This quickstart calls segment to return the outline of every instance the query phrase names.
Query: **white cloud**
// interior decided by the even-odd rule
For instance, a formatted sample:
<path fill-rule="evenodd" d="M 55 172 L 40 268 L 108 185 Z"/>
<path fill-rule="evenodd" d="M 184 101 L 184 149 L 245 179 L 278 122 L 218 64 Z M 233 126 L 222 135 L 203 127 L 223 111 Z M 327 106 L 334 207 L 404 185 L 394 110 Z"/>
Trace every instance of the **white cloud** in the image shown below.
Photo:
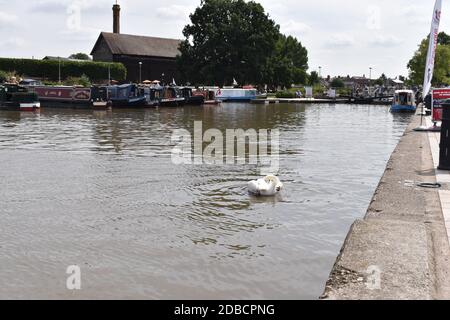
<path fill-rule="evenodd" d="M 67 5 L 68 4 L 63 1 L 51 0 L 39 0 L 41 1 L 36 1 L 36 2 L 32 7 L 32 12 L 52 13 L 64 11 L 66 10 Z"/>
<path fill-rule="evenodd" d="M 82 41 L 91 42 L 95 41 L 98 37 L 101 31 L 101 30 L 93 28 L 85 27 L 80 28 L 82 29 L 73 29 L 75 30 L 67 29 L 60 32 L 60 36 L 67 37 L 68 40 L 75 41 Z"/>
<path fill-rule="evenodd" d="M 404 41 L 392 35 L 376 35 L 376 36 L 372 38 L 369 42 L 370 45 L 375 46 L 390 47 L 398 45 L 402 43 Z"/>
<path fill-rule="evenodd" d="M 10 48 L 20 48 L 25 46 L 25 40 L 24 40 L 21 38 L 9 38 L 5 40 L 0 40 L 0 46 L 4 46 Z"/>
<path fill-rule="evenodd" d="M 301 40 L 308 50 L 311 67 L 323 66 L 327 74 L 359 74 L 366 73 L 368 61 L 379 61 L 380 71 L 390 75 L 406 74 L 406 66 L 421 40 L 426 36 L 429 31 L 434 1 L 412 0 L 351 0 L 341 1 L 331 0 L 309 1 L 287 0 L 257 0 L 276 23 L 280 25 L 283 33 L 292 35 Z M 12 43 L 16 46 L 21 44 L 20 40 L 14 41 L 11 36 L 19 36 L 26 40 L 25 47 L 3 46 L 0 55 L 9 57 L 57 55 L 66 56 L 79 51 L 90 52 L 100 31 L 112 31 L 112 6 L 115 0 L 36 0 L 20 1 L 0 0 L 0 41 Z M 121 0 L 122 33 L 173 38 L 182 38 L 183 27 L 189 22 L 189 15 L 200 4 L 200 0 L 171 0 L 157 2 L 145 0 Z M 450 32 L 450 23 L 448 19 L 442 19 L 441 31 Z M 77 10 L 72 11 L 74 2 L 81 10 L 80 20 L 72 14 Z M 450 12 L 450 2 L 443 1 L 443 12 Z"/>
<path fill-rule="evenodd" d="M 88 0 L 41 0 L 37 1 L 33 7 L 33 11 L 46 12 L 48 13 L 65 11 L 68 7 L 72 6 L 76 6 L 83 10 L 97 8 L 101 8 L 105 6 L 111 4 L 112 6 L 112 1 L 108 0 L 98 0 L 94 1 Z"/>
<path fill-rule="evenodd" d="M 18 17 L 14 15 L 3 12 L 0 12 L 0 26 L 3 27 L 13 26 L 17 24 L 18 20 Z"/>
<path fill-rule="evenodd" d="M 431 23 L 431 15 L 432 11 L 430 11 L 428 15 L 427 12 L 424 12 L 423 7 L 420 7 L 416 5 L 412 5 L 405 7 L 401 12 L 400 16 L 405 19 L 410 23 L 424 23 L 428 22 Z"/>
<path fill-rule="evenodd" d="M 366 25 L 369 30 L 380 30 L 381 28 L 381 8 L 378 6 L 372 5 L 367 8 L 367 18 Z"/>
<path fill-rule="evenodd" d="M 285 34 L 299 37 L 304 35 L 310 32 L 311 31 L 311 27 L 305 23 L 299 22 L 292 20 L 290 20 L 284 23 L 281 23 L 281 32 Z"/>
<path fill-rule="evenodd" d="M 89 0 L 40 0 L 38 1 L 32 1 L 35 3 L 30 8 L 33 13 L 46 14 L 65 14 L 71 8 L 76 8 L 80 11 L 95 10 L 101 10 L 107 7 L 112 6 L 112 0 L 97 0 L 93 1 Z"/>
<path fill-rule="evenodd" d="M 353 46 L 355 42 L 354 38 L 351 35 L 343 33 L 338 33 L 340 34 L 334 34 L 329 37 L 328 38 L 325 42 L 325 46 L 331 48 L 337 48 L 344 47 Z"/>
<path fill-rule="evenodd" d="M 156 13 L 159 18 L 168 19 L 183 20 L 183 21 L 188 19 L 189 15 L 193 10 L 194 9 L 190 6 L 175 5 L 171 5 L 162 7 L 156 9 Z"/>

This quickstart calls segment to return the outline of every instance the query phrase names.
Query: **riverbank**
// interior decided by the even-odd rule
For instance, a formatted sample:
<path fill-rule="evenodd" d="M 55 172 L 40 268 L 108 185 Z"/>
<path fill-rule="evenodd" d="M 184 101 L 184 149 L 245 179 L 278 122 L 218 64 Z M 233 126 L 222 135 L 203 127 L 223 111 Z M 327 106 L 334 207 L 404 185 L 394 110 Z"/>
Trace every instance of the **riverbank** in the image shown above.
<path fill-rule="evenodd" d="M 436 145 L 431 146 L 429 138 L 436 138 L 430 134 L 412 131 L 419 126 L 420 117 L 414 117 L 388 163 L 385 173 L 377 189 L 364 219 L 356 221 L 352 226 L 330 275 L 322 299 L 340 300 L 357 299 L 450 299 L 450 274 L 449 270 L 450 252 L 448 237 L 441 202 L 440 193 L 450 190 L 450 186 L 445 184 L 440 190 L 419 188 L 417 184 L 424 182 L 436 183 L 437 178 L 432 153 L 432 147 L 436 150 Z"/>
<path fill-rule="evenodd" d="M 391 105 L 393 101 L 379 101 L 373 100 L 369 102 L 360 102 L 346 98 L 334 98 L 336 99 L 330 98 L 276 98 L 270 97 L 266 99 L 256 99 L 251 101 L 251 103 L 256 104 L 277 104 L 281 103 L 294 104 L 360 104 L 381 105 Z"/>

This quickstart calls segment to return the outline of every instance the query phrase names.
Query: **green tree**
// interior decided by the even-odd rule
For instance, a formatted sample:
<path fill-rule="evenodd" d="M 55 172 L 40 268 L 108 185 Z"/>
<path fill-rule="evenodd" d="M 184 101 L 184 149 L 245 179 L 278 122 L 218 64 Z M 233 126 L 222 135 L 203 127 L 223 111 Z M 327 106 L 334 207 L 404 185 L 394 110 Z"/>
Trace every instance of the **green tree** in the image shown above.
<path fill-rule="evenodd" d="M 320 81 L 318 72 L 314 71 L 312 71 L 309 77 L 309 84 L 313 86 L 316 84 L 318 84 Z"/>
<path fill-rule="evenodd" d="M 293 67 L 292 63 L 289 59 L 278 54 L 274 54 L 268 61 L 265 67 L 264 74 L 264 78 L 265 82 L 270 86 L 268 87 L 276 88 L 280 86 L 284 88 L 290 88 L 293 83 L 294 83 L 291 71 Z"/>
<path fill-rule="evenodd" d="M 264 79 L 267 84 L 272 87 L 276 87 L 280 86 L 290 88 L 292 84 L 305 84 L 307 77 L 306 71 L 308 68 L 308 54 L 307 50 L 295 37 L 280 35 L 276 45 L 276 50 L 272 57 L 270 57 L 266 66 Z"/>
<path fill-rule="evenodd" d="M 385 74 L 384 73 L 380 76 L 381 77 L 375 80 L 375 84 L 381 86 L 385 85 L 387 81 L 387 78 Z"/>
<path fill-rule="evenodd" d="M 444 32 L 440 32 L 438 35 L 438 43 L 442 45 L 450 45 L 450 35 L 448 35 Z"/>
<path fill-rule="evenodd" d="M 69 56 L 69 59 L 86 60 L 86 61 L 91 60 L 90 56 L 84 53 L 75 53 L 77 54 L 73 54 Z"/>
<path fill-rule="evenodd" d="M 331 85 L 332 88 L 344 88 L 345 86 L 345 84 L 342 79 L 338 78 L 336 78 L 332 80 Z"/>
<path fill-rule="evenodd" d="M 0 83 L 6 82 L 8 77 L 8 74 L 5 72 L 0 70 Z"/>
<path fill-rule="evenodd" d="M 274 54 L 279 36 L 279 27 L 265 12 L 261 5 L 252 1 L 247 2 L 243 0 L 202 0 L 200 5 L 190 17 L 191 23 L 184 28 L 183 32 L 185 39 L 179 47 L 181 54 L 178 58 L 178 69 L 182 80 L 197 84 L 222 85 L 231 84 L 234 77 L 240 85 L 247 83 L 263 84 L 269 58 Z"/>
<path fill-rule="evenodd" d="M 436 51 L 435 65 L 434 74 L 432 82 L 433 85 L 441 85 L 450 83 L 450 44 L 445 44 L 447 40 L 445 39 L 449 36 L 442 32 L 439 40 L 443 42 L 438 44 Z M 412 84 L 418 85 L 423 83 L 428 47 L 428 37 L 421 42 L 418 49 L 415 53 L 413 57 L 408 63 L 409 77 Z"/>

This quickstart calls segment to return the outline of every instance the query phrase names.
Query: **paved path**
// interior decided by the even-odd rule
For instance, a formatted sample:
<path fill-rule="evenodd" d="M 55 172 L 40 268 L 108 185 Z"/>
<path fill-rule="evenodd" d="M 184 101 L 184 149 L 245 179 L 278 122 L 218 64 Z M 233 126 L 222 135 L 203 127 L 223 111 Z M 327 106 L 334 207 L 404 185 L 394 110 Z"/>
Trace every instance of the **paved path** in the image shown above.
<path fill-rule="evenodd" d="M 444 190 L 439 191 L 440 200 L 448 236 L 450 236 L 450 190 L 446 190 L 450 185 L 450 172 L 436 169 L 436 178 L 437 182 L 448 185 L 444 186 Z M 439 156 L 440 150 L 439 146 L 440 142 L 440 132 L 429 132 L 428 135 L 433 159 L 434 167 L 435 168 L 439 167 Z M 430 117 L 426 117 L 426 123 L 428 127 L 432 127 L 432 123 Z"/>
<path fill-rule="evenodd" d="M 420 117 L 414 117 L 392 156 L 389 162 L 365 217 L 353 224 L 327 283 L 322 299 L 450 299 L 450 249 L 446 226 L 441 205 L 441 199 L 446 209 L 450 209 L 450 187 L 442 190 L 418 188 L 417 183 L 435 183 L 437 178 L 450 181 L 450 174 L 445 172 L 436 174 L 432 152 L 436 153 L 436 135 L 412 131 L 420 124 Z"/>

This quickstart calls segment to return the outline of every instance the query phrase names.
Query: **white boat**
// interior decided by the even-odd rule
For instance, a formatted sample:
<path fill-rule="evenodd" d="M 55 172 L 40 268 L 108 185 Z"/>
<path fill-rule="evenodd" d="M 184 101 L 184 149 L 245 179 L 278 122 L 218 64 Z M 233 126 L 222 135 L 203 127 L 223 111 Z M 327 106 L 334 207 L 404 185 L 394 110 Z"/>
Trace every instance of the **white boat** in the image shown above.
<path fill-rule="evenodd" d="M 415 95 L 413 91 L 411 90 L 397 90 L 395 92 L 393 104 L 391 108 L 391 112 L 395 113 L 404 112 L 415 112 L 417 108 L 415 99 Z"/>
<path fill-rule="evenodd" d="M 223 88 L 225 89 L 218 89 L 216 92 L 216 98 L 221 101 L 228 102 L 249 102 L 257 98 L 259 92 L 255 89 L 241 89 L 237 88 L 229 89 Z"/>
<path fill-rule="evenodd" d="M 35 101 L 35 102 L 24 103 L 20 103 L 20 111 L 32 111 L 39 110 L 41 107 L 40 102 Z"/>

